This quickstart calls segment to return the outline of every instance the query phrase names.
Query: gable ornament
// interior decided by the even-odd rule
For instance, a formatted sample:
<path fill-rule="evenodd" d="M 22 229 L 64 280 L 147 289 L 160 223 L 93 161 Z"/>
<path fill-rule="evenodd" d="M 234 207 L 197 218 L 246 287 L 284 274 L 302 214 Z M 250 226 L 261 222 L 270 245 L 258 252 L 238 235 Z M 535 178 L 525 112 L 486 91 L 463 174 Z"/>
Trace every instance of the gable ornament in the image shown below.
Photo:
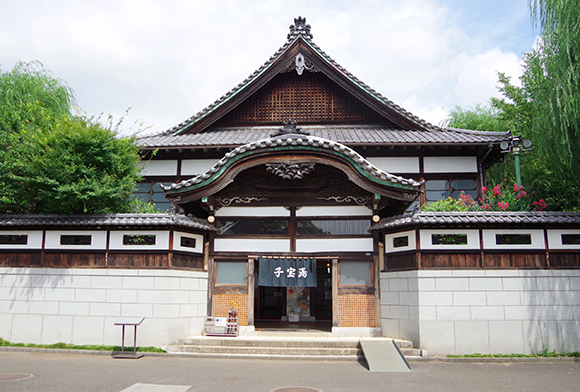
<path fill-rule="evenodd" d="M 297 127 L 297 121 L 294 121 L 290 119 L 287 121 L 283 122 L 283 126 L 271 134 L 270 133 L 270 137 L 275 137 L 284 135 L 291 134 L 310 135 L 310 133 L 303 130 L 302 129 L 301 127 Z"/>

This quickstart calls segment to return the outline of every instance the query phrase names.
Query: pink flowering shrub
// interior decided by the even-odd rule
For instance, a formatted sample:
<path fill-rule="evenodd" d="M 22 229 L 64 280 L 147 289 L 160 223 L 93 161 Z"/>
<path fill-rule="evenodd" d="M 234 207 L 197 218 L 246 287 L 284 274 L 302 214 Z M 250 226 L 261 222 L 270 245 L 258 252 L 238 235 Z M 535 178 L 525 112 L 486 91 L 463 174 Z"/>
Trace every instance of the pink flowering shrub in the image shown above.
<path fill-rule="evenodd" d="M 470 195 L 467 195 L 462 191 L 457 200 L 451 197 L 423 206 L 423 211 L 479 211 L 483 210 L 494 211 L 544 211 L 548 206 L 544 199 L 540 199 L 536 201 L 530 201 L 531 196 L 525 191 L 523 186 L 519 186 L 514 183 L 513 186 L 506 186 L 507 178 L 502 184 L 498 184 L 490 190 L 485 187 L 481 188 L 480 196 L 476 202 Z"/>

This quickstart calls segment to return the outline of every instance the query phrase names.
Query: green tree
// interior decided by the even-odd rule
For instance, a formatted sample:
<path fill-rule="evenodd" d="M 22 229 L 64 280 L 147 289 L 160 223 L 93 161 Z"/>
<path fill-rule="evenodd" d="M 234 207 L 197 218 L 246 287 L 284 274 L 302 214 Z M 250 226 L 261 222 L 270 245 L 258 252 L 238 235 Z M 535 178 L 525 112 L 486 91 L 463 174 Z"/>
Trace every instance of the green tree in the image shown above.
<path fill-rule="evenodd" d="M 457 106 L 451 110 L 447 119 L 442 125 L 445 126 L 463 129 L 487 131 L 503 131 L 505 132 L 511 130 L 508 123 L 505 122 L 501 116 L 501 110 L 493 106 L 479 104 L 474 107 L 464 108 Z"/>
<path fill-rule="evenodd" d="M 30 128 L 52 126 L 59 117 L 71 114 L 71 110 L 76 101 L 73 92 L 64 81 L 54 77 L 51 73 L 44 68 L 40 62 L 35 61 L 27 63 L 18 62 L 10 72 L 0 72 L 0 129 L 3 133 L 10 132 L 15 132 Z"/>
<path fill-rule="evenodd" d="M 53 77 L 37 63 L 18 63 L 11 72 L 0 73 L 0 213 L 44 213 L 65 214 L 129 212 L 139 207 L 130 197 L 140 177 L 138 167 L 139 157 L 135 138 L 119 138 L 115 127 L 110 122 L 105 126 L 96 119 L 71 114 L 74 95 L 64 82 Z"/>
<path fill-rule="evenodd" d="M 562 0 L 529 0 L 532 17 L 540 27 L 541 38 L 538 46 L 524 56 L 524 71 L 520 79 L 520 86 L 512 84 L 510 78 L 499 73 L 499 90 L 504 98 L 491 98 L 491 112 L 503 125 L 490 129 L 490 122 L 487 114 L 468 109 L 469 115 L 477 118 L 471 119 L 469 128 L 483 130 L 511 130 L 514 135 L 520 135 L 533 141 L 534 149 L 521 155 L 523 181 L 526 187 L 544 196 L 553 209 L 580 210 L 580 178 L 577 174 L 580 169 L 580 8 L 578 1 Z M 491 183 L 499 183 L 504 177 L 513 180 L 513 163 L 508 156 L 504 164 L 494 165 L 486 176 Z M 463 127 L 466 116 L 451 111 L 450 126 Z"/>

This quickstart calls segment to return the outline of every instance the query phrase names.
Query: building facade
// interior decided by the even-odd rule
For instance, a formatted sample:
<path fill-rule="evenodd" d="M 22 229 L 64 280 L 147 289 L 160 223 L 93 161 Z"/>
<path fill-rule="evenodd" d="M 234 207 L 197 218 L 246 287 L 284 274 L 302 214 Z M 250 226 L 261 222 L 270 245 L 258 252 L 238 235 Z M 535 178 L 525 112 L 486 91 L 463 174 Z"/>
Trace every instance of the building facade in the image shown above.
<path fill-rule="evenodd" d="M 576 214 L 490 213 L 447 214 L 415 211 L 420 205 L 465 192 L 475 198 L 485 182 L 485 170 L 502 158 L 500 143 L 514 141 L 512 134 L 442 128 L 423 121 L 370 88 L 331 59 L 315 42 L 304 18 L 296 18 L 284 45 L 259 69 L 204 110 L 165 132 L 140 139 L 145 178 L 135 195 L 170 213 L 147 216 L 120 215 L 54 222 L 32 217 L 7 218 L 0 221 L 0 259 L 4 326 L 0 335 L 12 340 L 59 341 L 49 327 L 23 333 L 22 325 L 48 325 L 58 319 L 66 325 L 64 341 L 85 342 L 91 333 L 98 342 L 111 342 L 112 319 L 121 316 L 145 316 L 157 331 L 144 335 L 145 344 L 169 344 L 179 336 L 202 334 L 204 316 L 226 317 L 232 309 L 238 313 L 241 333 L 251 334 L 260 329 L 318 329 L 338 335 L 382 335 L 413 340 L 415 345 L 434 353 L 498 352 L 507 347 L 517 353 L 537 350 L 543 332 L 555 342 L 566 341 L 567 349 L 579 349 L 580 313 L 580 240 L 580 217 Z"/>

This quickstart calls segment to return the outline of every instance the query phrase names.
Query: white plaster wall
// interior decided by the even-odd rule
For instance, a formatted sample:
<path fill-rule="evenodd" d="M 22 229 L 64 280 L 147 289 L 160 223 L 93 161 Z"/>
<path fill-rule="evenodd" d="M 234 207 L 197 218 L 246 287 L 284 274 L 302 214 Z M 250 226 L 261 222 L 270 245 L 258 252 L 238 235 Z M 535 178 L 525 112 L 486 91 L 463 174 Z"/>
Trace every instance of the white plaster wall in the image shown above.
<path fill-rule="evenodd" d="M 477 165 L 477 158 L 473 156 L 460 156 L 456 157 L 450 156 L 442 156 L 438 157 L 424 157 L 424 173 L 465 173 L 478 172 Z"/>
<path fill-rule="evenodd" d="M 142 346 L 160 346 L 172 343 L 184 336 L 200 334 L 207 311 L 208 272 L 168 270 L 87 269 L 0 268 L 0 337 L 13 342 L 48 344 L 59 342 L 78 344 L 94 344 L 117 345 L 121 343 L 122 327 L 113 325 L 119 317 L 146 317 L 137 330 L 137 345 Z M 133 336 L 132 327 L 126 327 L 126 343 L 132 346 Z"/>
<path fill-rule="evenodd" d="M 301 208 L 296 211 L 296 217 L 312 217 L 335 216 L 357 216 L 372 217 L 372 210 L 364 206 L 350 206 L 347 205 L 343 206 L 306 206 Z"/>
<path fill-rule="evenodd" d="M 550 351 L 580 351 L 580 270 L 466 270 L 387 272 L 381 272 L 381 321 L 384 335 L 413 340 L 416 345 L 432 354 L 519 353 L 535 353 L 547 346 Z"/>
<path fill-rule="evenodd" d="M 245 239 L 241 238 L 216 238 L 214 241 L 214 250 L 217 252 L 227 251 L 238 252 L 290 252 L 290 239 L 263 239 L 249 238 Z"/>
<path fill-rule="evenodd" d="M 419 158 L 417 157 L 370 157 L 366 159 L 372 164 L 382 170 L 386 172 L 393 173 L 420 173 Z"/>
<path fill-rule="evenodd" d="M 321 239 L 296 239 L 296 252 L 329 252 L 329 250 L 332 252 L 373 252 L 373 238 L 325 238 Z"/>
<path fill-rule="evenodd" d="M 273 206 L 275 207 L 223 207 L 216 211 L 215 214 L 216 217 L 284 217 L 290 217 L 290 212 L 283 207 Z"/>
<path fill-rule="evenodd" d="M 196 175 L 205 173 L 211 169 L 219 160 L 213 159 L 188 159 L 182 160 L 181 173 L 183 175 Z"/>
<path fill-rule="evenodd" d="M 143 168 L 141 174 L 145 176 L 162 175 L 177 175 L 177 160 L 152 160 L 150 161 L 142 161 L 138 164 Z"/>

